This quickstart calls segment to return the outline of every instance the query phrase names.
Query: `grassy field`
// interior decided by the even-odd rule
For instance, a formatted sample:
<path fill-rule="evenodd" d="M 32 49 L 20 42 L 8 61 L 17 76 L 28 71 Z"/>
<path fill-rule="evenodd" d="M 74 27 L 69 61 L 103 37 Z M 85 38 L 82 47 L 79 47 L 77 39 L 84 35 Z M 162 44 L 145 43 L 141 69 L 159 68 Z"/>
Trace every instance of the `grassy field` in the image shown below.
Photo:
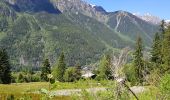
<path fill-rule="evenodd" d="M 45 82 L 33 82 L 31 83 L 16 83 L 8 85 L 0 84 L 0 93 L 19 93 L 32 92 L 37 91 L 43 88 L 48 89 L 49 87 L 49 83 Z M 57 82 L 51 85 L 51 89 L 54 90 L 69 89 L 81 89 L 90 88 L 90 86 L 95 87 L 100 87 L 103 85 L 99 84 L 97 83 L 99 82 L 92 80 L 88 80 L 90 81 L 80 81 L 72 83 L 64 82 L 66 83 L 58 82 Z"/>
<path fill-rule="evenodd" d="M 49 83 L 45 82 L 36 82 L 32 83 L 18 83 L 7 85 L 0 84 L 0 100 L 7 100 L 7 98 L 15 97 L 15 100 L 46 100 L 47 95 L 43 94 L 33 94 L 33 92 L 38 91 L 43 88 L 48 90 L 49 86 Z M 70 83 L 64 82 L 66 83 L 58 82 L 57 82 L 51 85 L 51 89 L 52 91 L 66 89 L 85 89 L 93 87 L 107 87 L 109 81 L 100 81 L 100 83 L 94 80 L 87 80 L 85 81 L 81 80 L 81 81 Z M 149 86 L 145 88 L 148 90 L 142 93 L 137 94 L 137 95 L 139 98 L 139 100 L 148 100 L 153 99 L 155 100 L 159 95 L 159 90 L 155 87 L 153 87 Z M 68 96 L 62 96 L 60 97 L 55 97 L 49 100 L 71 100 L 72 98 Z M 132 96 L 130 96 L 130 100 L 134 100 L 136 99 Z M 109 94 L 105 91 L 106 92 L 102 91 L 107 94 L 104 96 L 106 96 Z M 14 99 L 10 99 L 8 100 L 12 100 Z"/>
<path fill-rule="evenodd" d="M 145 88 L 148 90 L 142 93 L 137 94 L 138 97 L 139 98 L 139 100 L 162 100 L 162 99 L 160 99 L 161 97 L 160 97 L 160 92 L 158 88 L 152 86 L 146 86 Z M 137 100 L 134 98 L 134 96 L 131 96 L 130 100 Z M 158 99 L 159 98 L 159 99 Z"/>
<path fill-rule="evenodd" d="M 49 88 L 49 83 L 45 82 L 34 82 L 32 83 L 15 83 L 7 85 L 1 84 L 0 85 L 0 100 L 5 100 L 12 95 L 16 98 L 19 99 L 23 97 L 32 98 L 29 100 L 38 100 L 44 96 L 45 95 L 38 94 L 34 94 L 32 93 L 38 91 L 43 88 L 48 90 Z M 81 80 L 83 81 L 73 82 L 75 83 L 70 83 L 64 82 L 66 83 L 59 82 L 53 83 L 55 84 L 50 85 L 52 91 L 66 89 L 84 89 L 92 87 L 102 87 L 102 85 L 100 84 L 98 84 L 98 82 L 93 80 L 89 80 L 85 81 Z M 69 97 L 55 97 L 55 100 L 57 99 L 58 100 L 69 100 Z"/>

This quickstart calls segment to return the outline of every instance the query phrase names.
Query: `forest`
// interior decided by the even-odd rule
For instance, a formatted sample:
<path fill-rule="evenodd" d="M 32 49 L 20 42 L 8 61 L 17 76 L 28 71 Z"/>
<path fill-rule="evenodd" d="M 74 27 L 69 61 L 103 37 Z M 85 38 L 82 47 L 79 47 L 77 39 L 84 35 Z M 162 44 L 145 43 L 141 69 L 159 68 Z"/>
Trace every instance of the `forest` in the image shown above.
<path fill-rule="evenodd" d="M 10 62 L 8 54 L 4 48 L 1 48 L 0 53 L 0 98 L 11 100 L 19 99 L 28 100 L 34 100 L 41 99 L 46 100 L 50 99 L 55 100 L 80 100 L 80 98 L 83 100 L 136 100 L 150 100 L 155 99 L 166 100 L 170 99 L 170 27 L 162 19 L 159 32 L 156 33 L 153 41 L 151 49 L 147 52 L 142 39 L 139 35 L 136 41 L 134 49 L 129 48 L 131 47 L 126 47 L 116 52 L 104 54 L 102 55 L 100 60 L 95 63 L 95 65 L 89 65 L 86 70 L 81 64 L 78 60 L 73 66 L 68 66 L 65 57 L 65 52 L 61 52 L 59 57 L 55 64 L 52 64 L 48 58 L 45 58 L 40 69 L 38 70 L 28 69 L 26 68 L 19 71 L 13 69 Z M 13 91 L 8 90 L 11 88 L 17 89 Z M 90 74 L 84 75 L 87 73 L 92 73 Z"/>

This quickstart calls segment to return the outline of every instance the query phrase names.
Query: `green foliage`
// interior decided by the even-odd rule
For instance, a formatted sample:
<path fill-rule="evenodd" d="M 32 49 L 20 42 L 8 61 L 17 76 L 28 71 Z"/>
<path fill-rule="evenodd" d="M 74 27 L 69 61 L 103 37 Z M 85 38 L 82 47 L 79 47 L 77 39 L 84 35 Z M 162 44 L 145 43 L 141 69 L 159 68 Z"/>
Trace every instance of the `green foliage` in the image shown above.
<path fill-rule="evenodd" d="M 59 81 L 61 82 L 65 80 L 64 79 L 63 77 L 66 69 L 65 58 L 64 53 L 62 52 L 58 60 L 57 66 L 54 66 L 57 68 L 54 68 L 53 73 L 54 77 Z"/>
<path fill-rule="evenodd" d="M 78 81 L 81 77 L 81 67 L 79 63 L 78 63 L 74 66 L 76 67 L 71 67 L 67 68 L 65 72 L 63 78 L 64 76 L 64 81 L 67 82 L 71 82 Z"/>
<path fill-rule="evenodd" d="M 16 82 L 20 83 L 24 83 L 25 81 L 25 83 L 32 82 L 40 82 L 41 81 L 40 74 L 38 73 L 33 74 L 25 72 L 21 72 L 13 74 L 13 77 L 15 74 L 16 78 Z"/>
<path fill-rule="evenodd" d="M 169 98 L 170 100 L 170 94 L 169 96 L 170 92 L 170 74 L 165 74 L 162 78 L 160 82 L 160 90 L 163 96 L 167 99 Z"/>
<path fill-rule="evenodd" d="M 134 64 L 135 70 L 137 74 L 136 78 L 137 78 L 139 83 L 142 84 L 144 81 L 144 68 L 143 55 L 143 51 L 142 53 L 143 49 L 142 40 L 140 37 L 138 37 L 136 43 L 136 45 L 134 55 L 134 59 L 133 57 L 134 61 Z"/>
<path fill-rule="evenodd" d="M 81 74 L 82 76 L 81 69 L 82 71 L 80 63 L 76 63 L 75 68 L 76 71 L 75 72 L 76 76 L 75 74 L 76 78 L 76 80 L 82 79 L 81 78 Z"/>
<path fill-rule="evenodd" d="M 111 66 L 111 63 L 110 58 L 107 54 L 107 56 L 103 56 L 101 60 L 100 61 L 98 71 L 99 72 L 97 77 L 96 78 L 96 79 L 101 80 L 106 79 L 110 79 L 111 77 L 111 68 L 110 70 Z"/>
<path fill-rule="evenodd" d="M 51 74 L 51 67 L 48 59 L 46 59 L 43 63 L 43 67 L 41 69 L 41 80 L 46 81 L 48 81 L 49 80 L 47 76 L 49 74 Z"/>
<path fill-rule="evenodd" d="M 156 32 L 155 37 L 153 41 L 153 44 L 151 54 L 152 55 L 151 60 L 153 62 L 160 65 L 162 63 L 162 59 L 161 56 L 162 58 L 161 52 L 161 48 L 162 50 L 161 45 L 161 38 L 158 32 L 157 34 Z"/>
<path fill-rule="evenodd" d="M 6 49 L 0 49 L 0 82 L 4 83 L 2 84 L 7 84 L 11 83 L 11 78 L 12 80 L 11 73 L 11 67 L 7 53 L 5 50 Z"/>
<path fill-rule="evenodd" d="M 15 100 L 14 95 L 11 94 L 11 95 L 7 97 L 7 100 Z"/>
<path fill-rule="evenodd" d="M 163 52 L 163 60 L 166 72 L 167 71 L 170 69 L 170 27 L 169 25 L 165 32 L 163 40 L 163 47 L 162 47 L 163 49 L 162 54 Z"/>
<path fill-rule="evenodd" d="M 72 82 L 76 80 L 76 78 L 74 74 L 75 74 L 75 68 L 71 67 L 67 69 L 66 70 L 64 76 L 64 81 L 67 82 Z"/>
<path fill-rule="evenodd" d="M 126 65 L 125 65 L 123 70 L 127 78 L 127 79 L 131 84 L 131 86 L 137 85 L 138 84 L 138 80 L 136 76 L 137 76 L 136 68 L 135 68 L 134 64 L 128 64 Z"/>
<path fill-rule="evenodd" d="M 24 82 L 24 77 L 22 73 L 21 73 L 18 75 L 17 82 L 21 83 Z"/>

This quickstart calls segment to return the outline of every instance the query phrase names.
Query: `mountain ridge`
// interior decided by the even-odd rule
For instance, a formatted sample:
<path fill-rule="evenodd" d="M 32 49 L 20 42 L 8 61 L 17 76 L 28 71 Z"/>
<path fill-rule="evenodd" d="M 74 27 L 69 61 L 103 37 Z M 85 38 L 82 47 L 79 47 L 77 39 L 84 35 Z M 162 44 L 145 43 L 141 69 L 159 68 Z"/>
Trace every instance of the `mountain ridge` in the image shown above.
<path fill-rule="evenodd" d="M 83 65 L 94 63 L 99 60 L 103 53 L 106 53 L 121 49 L 127 46 L 134 47 L 136 37 L 139 35 L 144 39 L 144 44 L 149 47 L 152 41 L 152 37 L 157 30 L 157 26 L 148 23 L 134 16 L 130 13 L 124 11 L 110 12 L 106 12 L 102 7 L 98 6 L 93 6 L 84 2 L 80 0 L 57 0 L 43 0 L 44 2 L 38 3 L 32 0 L 25 0 L 22 2 L 18 2 L 21 0 L 16 0 L 16 2 L 12 2 L 12 0 L 4 0 L 9 3 L 4 3 L 0 1 L 0 4 L 5 5 L 0 7 L 0 14 L 2 15 L 0 19 L 0 27 L 0 47 L 5 47 L 9 53 L 12 64 L 16 69 L 20 69 L 20 67 L 30 66 L 35 68 L 39 68 L 44 58 L 49 58 L 52 65 L 55 64 L 56 60 L 61 52 L 65 52 L 67 64 L 70 66 L 72 66 L 78 61 Z M 42 8 L 46 1 L 52 7 Z M 51 9 L 57 11 L 57 13 L 51 12 Z M 16 5 L 21 10 L 15 9 Z M 15 14 L 7 14 L 12 11 Z M 7 18 L 7 15 L 13 15 L 9 18 Z M 119 23 L 120 17 L 121 19 Z"/>

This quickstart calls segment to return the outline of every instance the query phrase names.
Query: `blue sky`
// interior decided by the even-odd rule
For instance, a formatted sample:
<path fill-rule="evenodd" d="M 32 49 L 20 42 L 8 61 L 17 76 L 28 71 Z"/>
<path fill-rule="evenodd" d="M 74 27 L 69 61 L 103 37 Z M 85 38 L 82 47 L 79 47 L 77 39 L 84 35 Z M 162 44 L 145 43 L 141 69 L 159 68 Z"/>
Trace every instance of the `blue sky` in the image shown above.
<path fill-rule="evenodd" d="M 155 16 L 157 16 L 163 19 L 170 19 L 170 0 L 84 0 L 92 4 L 99 5 L 103 7 L 106 11 L 114 11 L 121 10 L 128 11 L 132 13 L 141 13 L 139 14 L 149 13 Z"/>

